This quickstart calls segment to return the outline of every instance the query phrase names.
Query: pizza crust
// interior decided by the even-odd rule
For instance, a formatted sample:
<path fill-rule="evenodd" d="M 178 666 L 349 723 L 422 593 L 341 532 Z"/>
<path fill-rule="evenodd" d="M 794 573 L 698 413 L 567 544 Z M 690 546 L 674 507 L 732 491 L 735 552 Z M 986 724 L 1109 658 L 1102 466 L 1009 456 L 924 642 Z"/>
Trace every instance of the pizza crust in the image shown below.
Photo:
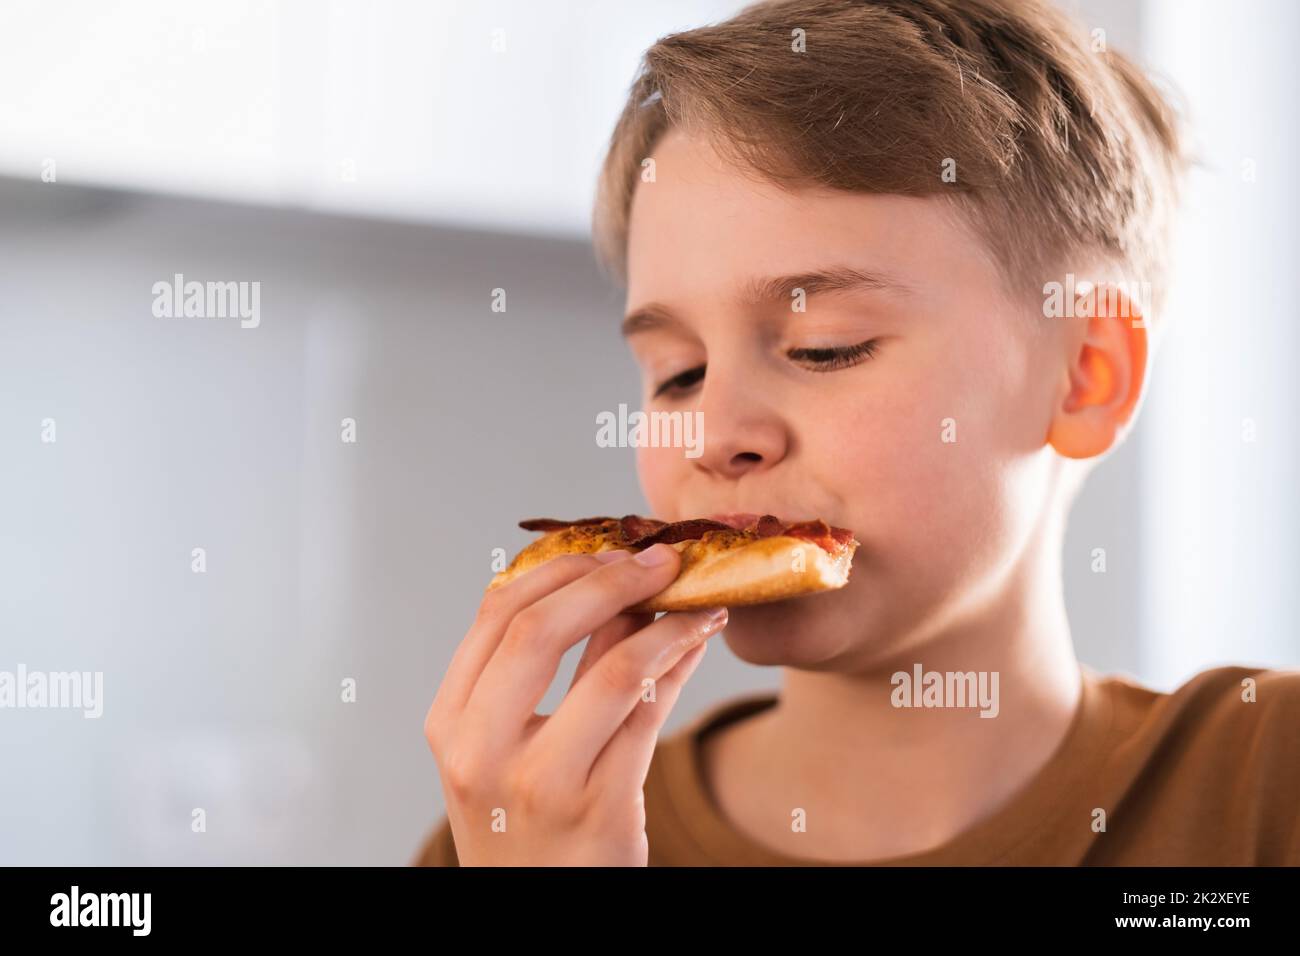
<path fill-rule="evenodd" d="M 734 532 L 707 532 L 700 538 L 670 544 L 682 555 L 682 565 L 676 580 L 660 593 L 627 609 L 634 612 L 678 611 L 764 603 L 843 587 L 847 583 L 856 540 L 834 555 L 807 539 L 781 535 L 753 540 L 740 540 Z M 502 585 L 550 559 L 565 554 L 592 553 L 619 549 L 599 526 L 574 526 L 544 535 L 522 550 L 507 569 L 497 574 L 489 585 L 489 590 Z"/>

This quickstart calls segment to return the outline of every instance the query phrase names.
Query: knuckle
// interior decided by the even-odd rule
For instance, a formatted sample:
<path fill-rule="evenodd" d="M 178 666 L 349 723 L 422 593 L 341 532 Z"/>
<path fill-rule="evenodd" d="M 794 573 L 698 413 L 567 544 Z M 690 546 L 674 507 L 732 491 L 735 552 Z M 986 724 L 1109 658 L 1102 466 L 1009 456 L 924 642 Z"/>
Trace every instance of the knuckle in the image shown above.
<path fill-rule="evenodd" d="M 530 815 L 534 815 L 547 809 L 550 795 L 540 774 L 536 773 L 529 764 L 521 763 L 511 770 L 508 775 L 506 789 L 511 801 L 521 810 Z"/>
<path fill-rule="evenodd" d="M 655 590 L 647 587 L 654 582 L 644 574 L 646 570 L 628 559 L 609 566 L 602 573 L 591 575 L 591 586 L 598 593 L 600 601 L 612 607 L 621 608 L 635 603 Z"/>
<path fill-rule="evenodd" d="M 481 763 L 474 752 L 466 748 L 457 748 L 442 755 L 440 762 L 440 774 L 444 787 L 458 798 L 463 798 L 478 792 L 483 783 Z"/>
<path fill-rule="evenodd" d="M 508 773 L 509 782 L 507 788 L 511 800 L 519 809 L 531 816 L 544 816 L 553 823 L 562 824 L 572 823 L 581 818 L 586 809 L 583 803 L 581 787 L 571 780 L 562 779 L 540 753 L 522 754 Z"/>
<path fill-rule="evenodd" d="M 580 578 L 592 570 L 601 566 L 590 554 L 571 553 L 556 556 L 547 560 L 536 570 L 541 572 L 544 568 L 552 587 L 557 588 L 573 580 Z"/>
<path fill-rule="evenodd" d="M 618 790 L 615 794 L 606 794 L 600 799 L 589 799 L 584 802 L 585 809 L 583 818 L 589 826 L 591 831 L 602 839 L 621 844 L 644 837 L 646 821 L 644 799 L 639 788 L 633 793 Z"/>
<path fill-rule="evenodd" d="M 425 717 L 423 729 L 426 740 L 432 751 L 436 754 L 442 749 L 444 720 L 435 703 L 430 708 Z"/>
<path fill-rule="evenodd" d="M 566 554 L 555 558 L 556 567 L 566 572 L 575 573 L 586 571 L 600 566 L 591 554 Z"/>
<path fill-rule="evenodd" d="M 708 615 L 702 612 L 693 611 L 667 614 L 663 620 L 666 624 L 667 636 L 671 637 L 676 642 L 694 643 L 694 639 L 698 636 L 708 619 Z"/>
<path fill-rule="evenodd" d="M 503 593 L 509 585 L 505 585 L 487 591 L 479 605 L 475 620 L 475 626 L 490 626 L 502 620 L 505 613 L 505 605 L 508 599 Z"/>
<path fill-rule="evenodd" d="M 642 679 L 646 676 L 643 672 L 644 668 L 626 654 L 615 653 L 611 652 L 606 654 L 591 671 L 607 689 L 621 695 L 639 691 Z"/>
<path fill-rule="evenodd" d="M 609 838 L 619 841 L 634 839 L 644 835 L 647 818 L 643 794 L 639 788 L 626 802 L 620 801 L 617 806 L 618 813 L 601 813 L 597 825 Z"/>
<path fill-rule="evenodd" d="M 601 607 L 617 608 L 622 602 L 627 592 L 626 582 L 621 582 L 593 575 L 585 587 L 589 589 L 592 603 Z"/>
<path fill-rule="evenodd" d="M 547 614 L 539 609 L 536 604 L 523 610 L 516 615 L 507 629 L 506 640 L 517 645 L 525 645 L 532 644 L 541 640 L 546 632 Z"/>

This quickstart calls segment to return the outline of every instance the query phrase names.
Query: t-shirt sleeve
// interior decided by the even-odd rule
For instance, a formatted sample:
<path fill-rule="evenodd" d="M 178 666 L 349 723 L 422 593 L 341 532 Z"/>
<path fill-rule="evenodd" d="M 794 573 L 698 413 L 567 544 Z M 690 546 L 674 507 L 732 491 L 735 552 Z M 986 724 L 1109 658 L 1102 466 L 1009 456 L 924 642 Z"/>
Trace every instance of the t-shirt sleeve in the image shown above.
<path fill-rule="evenodd" d="M 1256 731 L 1252 738 L 1242 740 L 1242 746 L 1259 755 L 1259 764 L 1264 770 L 1258 785 L 1264 804 L 1264 819 L 1268 841 L 1275 839 L 1279 847 L 1270 855 L 1269 864 L 1300 866 L 1300 670 L 1271 670 L 1256 674 L 1259 704 L 1268 706 L 1267 722 Z"/>
<path fill-rule="evenodd" d="M 432 867 L 458 867 L 459 863 L 448 819 L 445 814 L 423 843 L 412 863 L 413 866 Z"/>

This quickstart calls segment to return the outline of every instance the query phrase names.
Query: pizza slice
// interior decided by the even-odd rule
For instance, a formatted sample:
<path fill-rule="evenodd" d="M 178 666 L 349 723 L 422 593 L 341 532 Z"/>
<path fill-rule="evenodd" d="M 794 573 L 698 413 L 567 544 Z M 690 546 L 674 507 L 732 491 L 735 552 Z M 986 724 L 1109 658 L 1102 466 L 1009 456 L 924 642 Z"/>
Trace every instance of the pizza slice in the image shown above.
<path fill-rule="evenodd" d="M 593 517 L 569 521 L 541 518 L 519 522 L 519 527 L 544 534 L 519 552 L 508 567 L 496 575 L 487 589 L 498 587 L 550 559 L 565 554 L 590 554 L 621 549 L 636 553 L 660 542 L 673 546 L 682 556 L 678 576 L 664 591 L 627 609 L 636 612 L 675 611 L 756 604 L 837 589 L 847 584 L 852 557 L 859 543 L 850 531 L 817 520 L 787 523 L 772 515 L 735 515 L 667 522 L 635 515 L 620 517 Z"/>

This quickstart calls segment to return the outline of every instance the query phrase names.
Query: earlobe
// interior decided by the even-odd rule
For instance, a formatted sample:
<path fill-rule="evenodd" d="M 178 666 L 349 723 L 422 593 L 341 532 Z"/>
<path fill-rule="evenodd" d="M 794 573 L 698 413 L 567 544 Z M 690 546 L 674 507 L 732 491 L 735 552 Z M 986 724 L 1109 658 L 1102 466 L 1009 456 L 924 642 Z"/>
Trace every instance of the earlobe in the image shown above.
<path fill-rule="evenodd" d="M 1072 414 L 1060 415 L 1052 420 L 1047 443 L 1063 458 L 1096 458 L 1115 444 L 1115 434 L 1118 430 L 1112 421 L 1089 413 L 1088 407 Z"/>

